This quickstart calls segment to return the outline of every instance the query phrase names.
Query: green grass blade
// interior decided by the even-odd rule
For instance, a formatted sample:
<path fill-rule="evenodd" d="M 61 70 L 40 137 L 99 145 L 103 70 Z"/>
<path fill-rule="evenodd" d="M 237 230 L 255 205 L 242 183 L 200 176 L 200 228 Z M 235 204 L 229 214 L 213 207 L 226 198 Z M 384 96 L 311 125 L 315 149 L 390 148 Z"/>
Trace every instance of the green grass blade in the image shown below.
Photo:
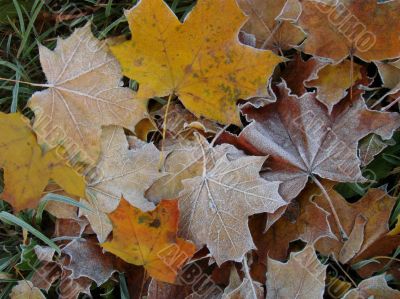
<path fill-rule="evenodd" d="M 61 254 L 61 250 L 60 249 L 56 244 L 43 234 L 37 230 L 29 224 L 17 217 L 7 212 L 2 211 L 1 213 L 0 211 L 0 219 L 4 222 L 8 222 L 17 225 L 26 230 L 46 244 L 51 247 L 59 254 Z"/>

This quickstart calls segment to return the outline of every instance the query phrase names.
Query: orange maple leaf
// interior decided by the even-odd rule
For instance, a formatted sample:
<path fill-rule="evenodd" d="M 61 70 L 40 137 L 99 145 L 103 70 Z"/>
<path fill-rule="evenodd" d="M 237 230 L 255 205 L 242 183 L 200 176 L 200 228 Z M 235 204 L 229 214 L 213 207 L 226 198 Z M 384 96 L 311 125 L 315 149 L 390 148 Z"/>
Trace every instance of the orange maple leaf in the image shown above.
<path fill-rule="evenodd" d="M 101 246 L 110 252 L 116 255 L 125 261 L 137 265 L 143 265 L 148 272 L 150 276 L 158 280 L 170 283 L 174 282 L 179 269 L 187 260 L 191 258 L 195 251 L 194 244 L 176 236 L 178 227 L 179 215 L 178 202 L 175 200 L 162 200 L 154 211 L 147 212 L 143 212 L 139 209 L 131 206 L 123 197 L 117 209 L 109 215 L 114 227 L 112 240 L 102 243 Z"/>

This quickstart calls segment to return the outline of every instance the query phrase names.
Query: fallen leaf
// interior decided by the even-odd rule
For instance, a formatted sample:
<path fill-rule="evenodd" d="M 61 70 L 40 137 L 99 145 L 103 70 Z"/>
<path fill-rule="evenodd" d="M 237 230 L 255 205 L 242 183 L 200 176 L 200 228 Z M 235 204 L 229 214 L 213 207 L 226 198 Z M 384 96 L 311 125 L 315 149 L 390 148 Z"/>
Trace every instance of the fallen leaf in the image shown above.
<path fill-rule="evenodd" d="M 120 81 L 122 77 L 120 67 L 117 61 L 107 50 L 105 42 L 97 40 L 91 33 L 91 24 L 89 21 L 84 27 L 77 29 L 67 40 L 59 39 L 54 52 L 39 45 L 40 61 L 48 82 L 46 90 L 34 93 L 27 105 L 35 112 L 35 120 L 33 128 L 37 134 L 39 142 L 52 147 L 61 144 L 73 158 L 93 164 L 97 161 L 100 151 L 100 144 L 101 126 L 110 125 L 120 125 L 134 131 L 135 124 L 143 118 L 146 111 L 146 101 L 135 100 L 135 93 L 128 88 L 120 88 Z"/>
<path fill-rule="evenodd" d="M 296 52 L 296 53 L 283 72 L 281 77 L 286 83 L 292 93 L 300 97 L 307 92 L 305 84 L 305 81 L 315 76 L 317 71 L 328 63 L 323 61 L 316 58 L 312 57 L 305 61 L 303 59 L 300 52 Z"/>
<path fill-rule="evenodd" d="M 75 280 L 82 277 L 86 277 L 95 282 L 99 286 L 106 282 L 116 270 L 113 264 L 114 259 L 112 255 L 102 252 L 102 249 L 95 240 L 91 239 L 76 239 L 70 242 L 67 246 L 62 249 L 62 252 L 70 257 L 69 262 L 63 268 L 71 271 L 70 278 Z"/>
<path fill-rule="evenodd" d="M 257 96 L 262 96 L 267 93 L 266 85 L 276 65 L 281 62 L 281 58 L 271 52 L 254 49 L 239 43 L 237 36 L 240 28 L 245 21 L 245 17 L 234 0 L 219 1 L 207 0 L 199 0 L 182 24 L 163 0 L 142 0 L 126 14 L 132 34 L 132 39 L 119 45 L 112 46 L 111 50 L 121 63 L 124 75 L 138 81 L 140 86 L 137 96 L 143 98 L 159 97 L 176 94 L 185 106 L 189 110 L 197 116 L 203 116 L 221 123 L 227 123 L 240 124 L 239 115 L 236 103 L 238 99 L 247 99 Z M 215 18 L 222 10 L 225 18 Z"/>
<path fill-rule="evenodd" d="M 355 203 L 350 204 L 338 193 L 333 188 L 335 183 L 325 181 L 323 184 L 338 214 L 341 223 L 346 233 L 351 236 L 354 229 L 359 230 L 357 227 L 357 221 L 364 222 L 363 217 L 366 222 L 363 229 L 357 233 L 363 233 L 362 239 L 354 243 L 352 247 L 343 249 L 343 246 L 349 246 L 340 239 L 340 235 L 334 220 L 332 216 L 329 216 L 329 220 L 333 233 L 338 237 L 337 239 L 327 238 L 320 239 L 316 244 L 316 248 L 321 254 L 328 255 L 333 255 L 339 259 L 341 250 L 355 250 L 351 257 L 348 256 L 343 262 L 347 262 L 361 254 L 370 247 L 373 243 L 384 235 L 389 231 L 388 222 L 392 209 L 396 201 L 383 190 L 370 188 L 364 197 Z M 329 207 L 324 197 L 321 194 L 317 195 L 319 189 L 315 188 L 316 195 L 314 199 L 317 205 L 328 211 Z M 354 242 L 351 237 L 347 242 Z M 362 246 L 358 243 L 361 242 Z"/>
<path fill-rule="evenodd" d="M 359 147 L 359 154 L 362 166 L 365 166 L 372 162 L 375 157 L 376 156 L 383 151 L 386 147 L 391 146 L 396 144 L 396 142 L 392 139 L 387 140 L 383 140 L 379 136 L 375 134 L 370 134 L 372 135 L 368 136 L 361 141 Z"/>
<path fill-rule="evenodd" d="M 54 236 L 55 237 L 81 237 L 88 223 L 87 223 L 86 219 L 56 219 L 55 223 Z"/>
<path fill-rule="evenodd" d="M 353 289 L 346 293 L 343 299 L 358 299 L 379 298 L 392 298 L 390 299 L 400 298 L 400 291 L 390 288 L 387 283 L 385 278 L 385 274 L 375 276 L 368 279 L 364 280 L 360 283 L 356 289 Z"/>
<path fill-rule="evenodd" d="M 328 219 L 329 213 L 316 205 L 313 201 L 315 189 L 311 188 L 306 188 L 299 196 L 289 204 L 285 212 L 280 219 L 271 226 L 265 234 L 264 229 L 265 225 L 258 223 L 250 224 L 254 241 L 258 250 L 257 253 L 260 261 L 266 263 L 268 257 L 273 259 L 282 261 L 287 258 L 290 241 L 301 240 L 309 244 L 313 244 L 320 238 L 325 237 L 336 238 L 331 230 Z"/>
<path fill-rule="evenodd" d="M 150 283 L 148 288 L 147 299 L 172 299 L 170 298 L 179 299 L 183 299 L 188 298 L 186 297 L 192 293 L 192 292 L 191 288 L 179 285 L 175 285 L 159 281 L 152 279 Z"/>
<path fill-rule="evenodd" d="M 284 20 L 297 21 L 301 13 L 302 8 L 300 3 L 299 0 L 287 0 L 280 13 L 276 18 L 276 19 L 280 20 Z"/>
<path fill-rule="evenodd" d="M 264 290 L 262 284 L 258 282 L 249 280 L 248 278 L 245 278 L 241 281 L 239 276 L 235 267 L 232 267 L 230 278 L 230 283 L 225 289 L 221 299 L 258 299 L 265 298 L 264 294 Z"/>
<path fill-rule="evenodd" d="M 311 246 L 307 246 L 302 251 L 295 253 L 291 253 L 288 263 L 283 263 L 268 258 L 267 287 L 267 299 L 278 298 L 296 298 L 300 299 L 317 298 L 323 298 L 325 287 L 325 280 L 327 267 L 320 263 L 313 247 Z"/>
<path fill-rule="evenodd" d="M 355 257 L 351 261 L 353 267 L 358 264 L 366 260 L 373 260 L 374 262 L 369 263 L 360 268 L 361 267 L 357 267 L 356 272 L 363 278 L 367 278 L 375 273 L 380 272 L 386 272 L 391 275 L 400 280 L 400 263 L 396 261 L 391 258 L 392 253 L 398 249 L 400 245 L 400 235 L 390 236 L 386 234 L 378 239 L 362 252 Z"/>
<path fill-rule="evenodd" d="M 27 119 L 19 113 L 7 114 L 0 112 L 0 127 L 1 137 L 0 146 L 1 150 L 0 163 L 0 167 L 4 168 L 4 182 L 5 186 L 2 194 L 2 198 L 11 204 L 16 211 L 28 208 L 35 208 L 39 202 L 43 191 L 48 184 L 50 179 L 53 180 L 69 194 L 80 196 L 84 196 L 85 183 L 84 178 L 75 171 L 62 156 L 62 149 L 56 148 L 44 154 L 36 141 L 36 137 L 32 132 Z"/>
<path fill-rule="evenodd" d="M 92 282 L 89 278 L 83 277 L 76 279 L 71 279 L 70 276 L 71 273 L 67 270 L 63 270 L 61 274 L 60 283 L 58 287 L 59 293 L 59 299 L 77 299 L 81 294 L 85 294 L 91 297 L 90 289 Z"/>
<path fill-rule="evenodd" d="M 195 253 L 195 248 L 193 244 L 180 238 L 176 237 L 178 226 L 179 215 L 178 202 L 175 200 L 164 200 L 160 202 L 154 211 L 147 212 L 143 212 L 139 209 L 131 206 L 123 197 L 117 209 L 109 215 L 113 225 L 113 235 L 111 240 L 101 244 L 103 248 L 119 257 L 125 261 L 137 265 L 143 265 L 151 277 L 161 281 L 172 283 L 175 281 L 178 269 Z"/>
<path fill-rule="evenodd" d="M 384 139 L 390 139 L 394 130 L 400 126 L 400 116 L 396 113 L 384 113 L 367 109 L 361 95 L 357 95 L 352 101 L 349 97 L 335 106 L 331 114 L 329 114 L 327 108 L 317 101 L 315 93 L 306 93 L 300 98 L 290 94 L 290 90 L 284 84 L 280 84 L 277 89 L 278 95 L 278 101 L 260 109 L 246 107 L 242 110 L 251 122 L 236 139 L 227 133 L 220 138 L 220 142 L 228 140 L 244 151 L 258 155 L 270 155 L 265 166 L 267 170 L 261 175 L 267 180 L 283 182 L 280 187 L 280 192 L 283 198 L 289 200 L 297 196 L 305 186 L 310 176 L 314 175 L 340 182 L 361 182 L 366 181 L 360 170 L 360 161 L 357 154 L 357 149 L 359 140 L 371 133 L 376 133 Z"/>
<path fill-rule="evenodd" d="M 321 1 L 301 0 L 302 8 L 302 12 L 299 19 L 299 24 L 308 35 L 304 43 L 304 50 L 307 54 L 314 55 L 331 59 L 335 61 L 340 61 L 352 54 L 367 62 L 396 58 L 400 57 L 400 37 L 398 33 L 400 29 L 400 20 L 396 16 L 400 8 L 400 4 L 396 1 L 388 1 L 380 3 L 375 0 L 347 0 L 329 1 L 326 4 Z"/>
<path fill-rule="evenodd" d="M 31 282 L 27 280 L 21 280 L 23 281 L 19 281 L 17 285 L 13 287 L 11 292 L 10 295 L 10 299 L 28 299 L 26 298 L 33 299 L 45 299 L 45 297 L 42 292 L 38 288 L 33 286 L 32 282 Z"/>
<path fill-rule="evenodd" d="M 167 111 L 167 106 L 164 106 L 160 109 L 150 114 L 156 118 L 156 122 L 158 126 L 159 131 L 162 132 L 164 128 L 165 112 L 168 111 L 167 115 L 167 119 L 165 124 L 166 134 L 167 138 L 175 139 L 179 136 L 188 139 L 193 138 L 192 131 L 198 131 L 202 133 L 206 136 L 211 136 L 216 134 L 220 129 L 216 123 L 207 119 L 199 118 L 194 115 L 184 108 L 181 104 L 175 102 L 170 104 L 170 105 Z"/>
<path fill-rule="evenodd" d="M 323 67 L 316 72 L 316 78 L 312 78 L 305 83 L 306 87 L 315 87 L 317 90 L 317 94 L 316 98 L 328 108 L 329 112 L 331 112 L 334 106 L 348 94 L 347 90 L 355 84 L 358 80 L 362 79 L 361 66 L 348 60 L 345 60 L 337 64 L 330 64 Z"/>
<path fill-rule="evenodd" d="M 172 147 L 171 151 L 166 157 L 163 167 L 163 172 L 165 175 L 156 181 L 146 192 L 146 197 L 153 202 L 158 202 L 162 199 L 177 198 L 180 192 L 183 188 L 183 180 L 195 177 L 201 175 L 203 171 L 204 159 L 206 159 L 206 167 L 208 170 L 212 169 L 219 158 L 225 154 L 232 158 L 237 157 L 244 154 L 229 144 L 225 144 L 214 147 L 202 136 L 197 134 L 196 140 L 188 141 L 176 144 Z"/>
<path fill-rule="evenodd" d="M 136 125 L 135 130 L 135 135 L 140 139 L 143 141 L 147 142 L 148 140 L 148 135 L 153 132 L 157 132 L 157 129 L 153 123 L 149 118 L 144 118 L 146 119 L 143 119 Z"/>
<path fill-rule="evenodd" d="M 365 227 L 368 221 L 362 214 L 358 214 L 355 219 L 353 228 L 352 228 L 351 232 L 348 237 L 348 240 L 345 241 L 339 253 L 339 263 L 345 264 L 355 256 L 360 250 L 364 241 Z"/>
<path fill-rule="evenodd" d="M 241 9 L 247 14 L 249 18 L 243 27 L 242 30 L 250 34 L 254 34 L 256 38 L 256 46 L 263 49 L 268 49 L 282 51 L 288 50 L 298 45 L 304 40 L 305 36 L 304 32 L 297 26 L 290 21 L 288 21 L 289 18 L 296 19 L 300 14 L 300 9 L 297 13 L 297 16 L 292 14 L 297 12 L 289 7 L 297 5 L 293 1 L 281 0 L 238 0 L 238 3 Z M 277 17 L 281 16 L 283 9 L 286 9 L 285 21 Z"/>
<path fill-rule="evenodd" d="M 392 62 L 386 62 L 376 61 L 374 62 L 378 68 L 379 74 L 381 78 L 383 83 L 383 87 L 385 87 L 391 89 L 395 89 L 400 88 L 400 59 Z"/>
<path fill-rule="evenodd" d="M 53 257 L 55 253 L 55 249 L 51 247 L 47 246 L 43 246 L 37 245 L 34 247 L 34 251 L 36 255 L 40 261 L 50 262 L 53 261 Z"/>
<path fill-rule="evenodd" d="M 279 182 L 269 182 L 261 178 L 259 174 L 262 165 L 266 159 L 265 157 L 256 157 L 246 156 L 230 161 L 226 154 L 215 162 L 215 166 L 210 170 L 203 168 L 203 173 L 199 176 L 182 181 L 184 187 L 179 196 L 179 204 L 181 212 L 180 232 L 186 238 L 194 241 L 198 248 L 206 244 L 211 254 L 219 265 L 228 260 L 241 262 L 245 253 L 255 247 L 247 224 L 249 216 L 257 213 L 268 212 L 272 213 L 280 207 L 286 205 L 278 192 Z"/>
<path fill-rule="evenodd" d="M 154 209 L 154 204 L 147 200 L 144 196 L 144 192 L 159 178 L 164 175 L 158 171 L 158 165 L 160 153 L 152 143 L 146 143 L 136 138 L 129 148 L 126 137 L 122 128 L 113 126 L 104 127 L 101 142 L 101 155 L 98 163 L 96 167 L 96 171 L 88 182 L 87 191 L 93 198 L 90 204 L 92 206 L 96 204 L 100 212 L 109 213 L 116 209 L 122 195 L 132 205 L 144 211 L 148 211 Z"/>
<path fill-rule="evenodd" d="M 49 213 L 57 218 L 68 219 L 78 219 L 77 215 L 78 209 L 77 207 L 63 202 L 50 200 L 46 202 L 45 209 Z M 48 193 L 60 195 L 68 197 L 77 201 L 79 201 L 79 197 L 68 194 L 60 187 L 56 184 L 49 183 L 43 193 L 49 194 Z"/>
<path fill-rule="evenodd" d="M 97 237 L 100 243 L 105 242 L 108 236 L 112 230 L 112 226 L 111 222 L 106 213 L 101 210 L 98 203 L 96 199 L 88 197 L 88 200 L 82 199 L 79 201 L 91 210 L 81 209 L 79 211 L 80 215 L 83 215 L 89 222 L 91 227 L 96 234 Z"/>
<path fill-rule="evenodd" d="M 45 290 L 47 292 L 51 287 L 54 283 L 54 282 L 60 278 L 62 270 L 56 262 L 47 262 L 34 271 L 32 278 L 31 279 L 31 280 L 34 287 Z"/>
<path fill-rule="evenodd" d="M 391 236 L 397 235 L 400 235 L 400 213 L 397 217 L 397 219 L 396 226 L 387 234 Z"/>
<path fill-rule="evenodd" d="M 383 87 L 389 88 L 390 90 L 387 94 L 388 96 L 392 96 L 395 100 L 396 99 L 400 96 L 400 60 L 397 60 L 393 62 L 383 62 L 377 61 L 373 62 L 376 64 L 381 78 L 383 82 Z"/>

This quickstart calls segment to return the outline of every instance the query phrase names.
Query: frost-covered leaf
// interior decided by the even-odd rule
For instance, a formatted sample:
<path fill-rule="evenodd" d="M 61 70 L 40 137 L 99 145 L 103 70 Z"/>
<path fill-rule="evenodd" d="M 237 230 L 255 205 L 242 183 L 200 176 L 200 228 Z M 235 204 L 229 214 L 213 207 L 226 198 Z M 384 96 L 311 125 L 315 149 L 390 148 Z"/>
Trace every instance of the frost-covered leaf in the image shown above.
<path fill-rule="evenodd" d="M 364 280 L 360 283 L 356 289 L 353 289 L 346 293 L 343 299 L 367 299 L 372 298 L 393 299 L 400 298 L 400 291 L 390 288 L 387 283 L 385 278 L 385 274 L 375 276 L 368 279 Z"/>
<path fill-rule="evenodd" d="M 306 83 L 306 87 L 315 87 L 317 90 L 317 98 L 321 103 L 325 104 L 330 112 L 332 111 L 334 105 L 335 105 L 347 95 L 347 90 L 355 84 L 358 80 L 362 79 L 361 66 L 348 60 L 345 60 L 337 64 L 332 65 L 330 64 L 325 66 L 318 70 L 315 78 L 310 78 Z"/>
<path fill-rule="evenodd" d="M 70 279 L 77 279 L 83 277 L 91 278 L 99 286 L 106 282 L 116 270 L 113 265 L 114 257 L 107 253 L 103 253 L 102 249 L 96 241 L 92 239 L 75 239 L 68 244 L 67 246 L 63 248 L 62 252 L 70 257 L 69 263 L 63 267 L 71 271 Z"/>
<path fill-rule="evenodd" d="M 236 269 L 233 267 L 231 271 L 229 285 L 225 289 L 222 295 L 222 299 L 259 299 L 264 298 L 264 291 L 261 283 L 254 281 L 252 281 L 245 277 L 242 281 L 241 281 Z M 256 296 L 257 297 L 253 296 L 255 291 Z"/>
<path fill-rule="evenodd" d="M 319 207 L 312 201 L 316 191 L 314 188 L 308 187 L 294 200 L 288 205 L 284 214 L 265 232 L 263 223 L 256 221 L 251 227 L 254 240 L 258 250 L 257 253 L 260 261 L 266 262 L 268 257 L 281 261 L 287 258 L 290 241 L 301 240 L 309 244 L 313 244 L 318 240 L 322 238 L 336 238 L 332 231 L 328 219 L 329 213 L 323 209 Z"/>
<path fill-rule="evenodd" d="M 179 192 L 183 189 L 183 180 L 202 175 L 203 170 L 204 158 L 206 159 L 206 167 L 208 170 L 214 167 L 216 161 L 225 154 L 232 158 L 237 157 L 244 154 L 233 146 L 228 144 L 219 145 L 215 147 L 209 144 L 207 140 L 202 136 L 197 134 L 196 140 L 186 141 L 180 143 L 174 144 L 170 147 L 171 151 L 167 156 L 163 166 L 163 170 L 164 176 L 157 180 L 146 193 L 146 197 L 155 203 L 163 199 L 176 198 L 179 196 Z"/>
<path fill-rule="evenodd" d="M 256 46 L 263 49 L 269 49 L 277 51 L 284 51 L 296 46 L 304 40 L 305 36 L 304 32 L 291 21 L 288 19 L 296 20 L 300 14 L 300 8 L 296 2 L 284 0 L 238 0 L 238 3 L 241 9 L 247 14 L 249 18 L 242 29 L 247 33 L 256 35 Z M 280 18 L 284 18 L 286 20 L 278 19 Z"/>
<path fill-rule="evenodd" d="M 262 175 L 267 179 L 273 181 L 283 181 L 279 191 L 285 199 L 295 198 L 304 187 L 311 175 L 316 175 L 339 182 L 361 182 L 366 181 L 360 170 L 360 161 L 357 154 L 358 141 L 371 133 L 376 133 L 384 139 L 390 139 L 394 130 L 400 126 L 400 116 L 396 113 L 384 113 L 368 109 L 360 95 L 353 94 L 353 99 L 347 98 L 334 107 L 332 113 L 316 99 L 316 93 L 307 93 L 299 98 L 291 94 L 284 84 L 280 84 L 278 90 L 278 101 L 260 109 L 246 107 L 243 111 L 251 122 L 236 139 L 231 136 L 222 136 L 221 141 L 228 139 L 240 148 L 257 155 L 269 155 L 266 165 L 267 170 Z"/>
<path fill-rule="evenodd" d="M 78 29 L 67 39 L 59 39 L 54 52 L 42 46 L 39 47 L 41 65 L 48 81 L 47 89 L 35 93 L 27 104 L 35 113 L 35 121 L 33 127 L 38 136 L 39 142 L 53 147 L 59 144 L 64 146 L 72 158 L 94 164 L 100 153 L 100 145 L 101 127 L 107 125 L 119 125 L 134 131 L 134 125 L 143 118 L 146 111 L 146 101 L 135 100 L 135 93 L 128 88 L 119 87 L 122 75 L 118 62 L 108 51 L 105 43 L 96 39 L 91 32 L 90 22 L 83 27 Z"/>
<path fill-rule="evenodd" d="M 87 192 L 94 197 L 93 201 L 96 201 L 99 210 L 108 213 L 116 209 L 122 195 L 131 205 L 139 208 L 144 211 L 152 210 L 155 206 L 144 197 L 144 193 L 151 185 L 155 181 L 163 175 L 158 170 L 158 165 L 160 153 L 153 144 L 143 142 L 138 139 L 134 139 L 134 143 L 129 147 L 126 137 L 122 128 L 113 126 L 103 128 L 102 141 L 102 149 L 100 159 L 96 168 L 96 173 L 88 183 Z"/>
<path fill-rule="evenodd" d="M 297 52 L 290 62 L 287 65 L 281 76 L 286 83 L 291 92 L 296 95 L 300 97 L 307 92 L 305 84 L 305 81 L 316 76 L 316 72 L 324 66 L 328 63 L 312 57 L 305 61 L 303 59 L 300 52 Z"/>
<path fill-rule="evenodd" d="M 194 241 L 199 248 L 205 243 L 219 266 L 227 260 L 241 261 L 245 253 L 255 247 L 247 224 L 249 216 L 257 213 L 268 212 L 272 213 L 280 207 L 286 204 L 278 193 L 279 182 L 269 182 L 259 177 L 259 172 L 266 157 L 253 157 L 247 156 L 238 158 L 231 161 L 224 155 L 216 161 L 214 168 L 207 170 L 204 166 L 202 175 L 193 178 L 184 180 L 183 185 L 184 187 L 179 196 L 179 203 L 181 212 L 180 233 L 186 238 Z"/>
<path fill-rule="evenodd" d="M 317 250 L 325 255 L 332 254 L 343 262 L 347 262 L 361 254 L 369 248 L 376 241 L 389 232 L 388 221 L 393 207 L 395 203 L 395 199 L 389 196 L 385 191 L 378 189 L 369 189 L 362 199 L 353 204 L 349 203 L 337 192 L 333 189 L 334 183 L 327 181 L 323 183 L 337 212 L 340 221 L 345 231 L 351 238 L 346 242 L 340 239 L 340 235 L 332 215 L 329 216 L 329 221 L 333 232 L 338 239 L 326 238 L 320 239 L 316 244 Z M 322 194 L 315 196 L 314 200 L 317 205 L 329 212 L 330 209 Z M 317 195 L 318 189 L 314 188 Z"/>
<path fill-rule="evenodd" d="M 17 285 L 13 287 L 13 288 L 10 294 L 10 299 L 45 299 L 45 297 L 42 292 L 38 288 L 33 286 L 31 281 L 26 280 L 21 280 L 23 281 L 19 281 Z"/>
<path fill-rule="evenodd" d="M 304 250 L 296 253 L 291 253 L 288 263 L 282 263 L 269 258 L 268 262 L 267 283 L 267 299 L 291 298 L 306 299 L 312 298 L 315 299 L 322 298 L 325 290 L 325 280 L 327 267 L 320 263 L 313 247 L 308 245 Z"/>

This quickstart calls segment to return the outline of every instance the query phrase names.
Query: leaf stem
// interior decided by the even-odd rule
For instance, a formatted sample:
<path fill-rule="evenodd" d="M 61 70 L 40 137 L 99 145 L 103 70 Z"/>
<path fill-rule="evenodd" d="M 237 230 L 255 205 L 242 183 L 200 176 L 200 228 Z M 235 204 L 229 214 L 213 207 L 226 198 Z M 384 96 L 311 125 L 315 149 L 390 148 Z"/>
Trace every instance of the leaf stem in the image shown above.
<path fill-rule="evenodd" d="M 168 98 L 167 104 L 166 105 L 166 109 L 164 114 L 163 127 L 161 145 L 160 157 L 159 162 L 159 170 L 161 171 L 162 166 L 164 158 L 164 142 L 166 137 L 167 125 L 167 121 L 170 104 L 172 99 L 173 93 L 171 92 Z"/>
<path fill-rule="evenodd" d="M 344 241 L 348 240 L 348 237 L 345 231 L 342 226 L 335 208 L 330 197 L 328 193 L 324 187 L 321 183 L 316 177 L 312 175 L 311 177 L 314 182 L 320 189 L 324 195 L 330 207 L 332 214 L 334 218 L 340 234 L 342 241 Z"/>
<path fill-rule="evenodd" d="M 247 254 L 245 254 L 243 259 L 243 263 L 242 263 L 244 268 L 245 276 L 249 281 L 251 288 L 252 294 L 254 299 L 256 299 L 258 298 L 257 295 L 250 273 L 247 261 Z"/>
<path fill-rule="evenodd" d="M 383 112 L 384 112 L 388 110 L 395 105 L 395 104 L 400 102 L 400 95 L 398 98 L 389 104 L 385 107 L 380 110 Z"/>
<path fill-rule="evenodd" d="M 31 86 L 40 87 L 53 87 L 53 85 L 51 84 L 40 84 L 28 82 L 27 81 L 17 80 L 1 77 L 0 76 L 0 80 L 6 81 L 8 82 L 21 83 L 26 84 Z"/>
<path fill-rule="evenodd" d="M 226 130 L 229 126 L 230 125 L 225 125 L 214 137 L 209 146 L 209 147 L 213 147 L 215 143 L 219 138 Z"/>

